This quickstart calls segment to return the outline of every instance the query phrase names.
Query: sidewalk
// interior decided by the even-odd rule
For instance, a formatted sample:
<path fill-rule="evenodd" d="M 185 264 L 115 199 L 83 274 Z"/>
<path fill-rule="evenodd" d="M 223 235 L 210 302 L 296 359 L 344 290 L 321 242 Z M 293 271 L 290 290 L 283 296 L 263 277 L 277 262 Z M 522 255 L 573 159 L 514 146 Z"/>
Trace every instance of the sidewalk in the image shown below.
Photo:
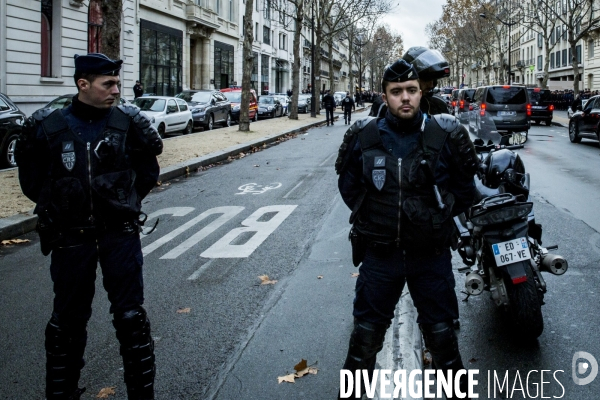
<path fill-rule="evenodd" d="M 552 125 L 566 127 L 564 128 L 568 128 L 569 124 L 569 119 L 567 116 L 567 111 L 558 111 L 554 110 L 553 115 Z"/>

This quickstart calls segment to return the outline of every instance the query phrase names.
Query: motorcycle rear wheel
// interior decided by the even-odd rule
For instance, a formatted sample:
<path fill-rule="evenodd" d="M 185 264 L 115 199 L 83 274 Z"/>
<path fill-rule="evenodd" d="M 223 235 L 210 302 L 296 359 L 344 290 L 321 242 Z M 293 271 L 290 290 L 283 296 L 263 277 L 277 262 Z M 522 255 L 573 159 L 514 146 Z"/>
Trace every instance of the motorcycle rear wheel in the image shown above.
<path fill-rule="evenodd" d="M 507 276 L 503 277 L 510 303 L 507 309 L 509 320 L 511 322 L 513 331 L 516 336 L 524 339 L 535 340 L 542 334 L 544 326 L 541 308 L 542 302 L 537 290 L 532 271 L 530 266 L 526 264 L 525 268 L 527 277 L 527 281 L 517 284 L 513 284 L 512 280 Z"/>

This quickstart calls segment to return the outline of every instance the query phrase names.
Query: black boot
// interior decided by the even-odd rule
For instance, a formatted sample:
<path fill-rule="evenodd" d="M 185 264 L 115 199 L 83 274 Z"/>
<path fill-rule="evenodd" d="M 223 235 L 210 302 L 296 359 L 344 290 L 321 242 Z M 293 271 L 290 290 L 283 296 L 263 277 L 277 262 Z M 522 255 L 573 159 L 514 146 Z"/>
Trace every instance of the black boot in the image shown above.
<path fill-rule="evenodd" d="M 355 320 L 354 327 L 350 340 L 348 353 L 343 368 L 352 372 L 353 375 L 356 379 L 355 370 L 368 370 L 369 378 L 372 379 L 373 371 L 375 366 L 377 353 L 382 349 L 386 331 L 389 326 L 383 325 L 377 325 L 365 321 Z M 365 393 L 364 386 L 361 378 L 361 395 Z M 353 390 L 349 398 L 351 399 L 358 398 Z M 340 398 L 341 391 L 337 397 Z"/>
<path fill-rule="evenodd" d="M 431 354 L 434 368 L 444 371 L 452 371 L 452 380 L 457 372 L 465 368 L 462 362 L 458 346 L 458 342 L 453 325 L 453 321 L 448 321 L 431 325 L 421 324 L 420 327 L 425 343 Z M 460 391 L 467 394 L 468 384 L 468 380 L 466 375 L 462 375 L 460 382 Z M 449 395 L 446 399 L 451 400 L 458 398 Z M 470 398 L 464 397 L 468 400 Z"/>
<path fill-rule="evenodd" d="M 78 384 L 81 370 L 85 364 L 83 358 L 87 339 L 86 322 L 74 323 L 67 325 L 61 326 L 57 318 L 53 316 L 48 323 L 45 331 L 46 365 L 46 398 L 49 400 L 78 400 L 86 388 L 79 389 Z"/>
<path fill-rule="evenodd" d="M 137 308 L 114 316 L 113 324 L 116 329 L 116 334 L 120 344 L 120 353 L 123 359 L 124 369 L 124 380 L 126 385 L 129 400 L 154 400 L 155 355 L 154 357 L 154 343 L 151 336 L 150 324 L 145 311 L 141 306 Z"/>

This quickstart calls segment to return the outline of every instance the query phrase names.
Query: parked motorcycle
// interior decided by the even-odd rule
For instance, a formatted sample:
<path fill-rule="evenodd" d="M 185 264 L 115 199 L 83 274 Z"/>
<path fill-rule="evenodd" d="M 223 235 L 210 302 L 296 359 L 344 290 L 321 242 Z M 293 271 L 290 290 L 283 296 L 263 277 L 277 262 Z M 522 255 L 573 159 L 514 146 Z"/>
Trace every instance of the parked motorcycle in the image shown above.
<path fill-rule="evenodd" d="M 510 136 L 501 137 L 496 131 L 489 130 L 473 142 L 481 158 L 480 168 L 475 179 L 477 190 L 476 204 L 467 212 L 454 218 L 460 235 L 458 251 L 467 267 L 458 270 L 466 273 L 465 287 L 467 296 L 481 294 L 484 290 L 490 292 L 493 302 L 507 312 L 514 332 L 521 338 L 536 339 L 543 332 L 543 317 L 541 308 L 547 288 L 541 270 L 562 276 L 567 270 L 569 264 L 563 257 L 549 253 L 559 246 L 542 247 L 542 226 L 536 223 L 532 203 L 529 199 L 530 178 L 519 155 L 512 151 L 523 147 L 523 145 L 510 145 Z"/>

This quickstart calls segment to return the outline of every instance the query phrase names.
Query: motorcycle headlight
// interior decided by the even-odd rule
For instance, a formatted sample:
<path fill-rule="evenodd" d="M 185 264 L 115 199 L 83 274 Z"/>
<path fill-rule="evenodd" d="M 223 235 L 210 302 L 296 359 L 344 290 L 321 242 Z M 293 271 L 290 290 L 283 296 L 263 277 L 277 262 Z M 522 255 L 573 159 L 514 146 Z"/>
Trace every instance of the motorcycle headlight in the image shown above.
<path fill-rule="evenodd" d="M 475 215 L 471 215 L 470 220 L 475 226 L 482 226 L 498 224 L 525 217 L 531 212 L 534 203 L 522 203 L 520 204 L 512 205 L 508 207 L 503 207 L 492 210 L 483 210 Z"/>

